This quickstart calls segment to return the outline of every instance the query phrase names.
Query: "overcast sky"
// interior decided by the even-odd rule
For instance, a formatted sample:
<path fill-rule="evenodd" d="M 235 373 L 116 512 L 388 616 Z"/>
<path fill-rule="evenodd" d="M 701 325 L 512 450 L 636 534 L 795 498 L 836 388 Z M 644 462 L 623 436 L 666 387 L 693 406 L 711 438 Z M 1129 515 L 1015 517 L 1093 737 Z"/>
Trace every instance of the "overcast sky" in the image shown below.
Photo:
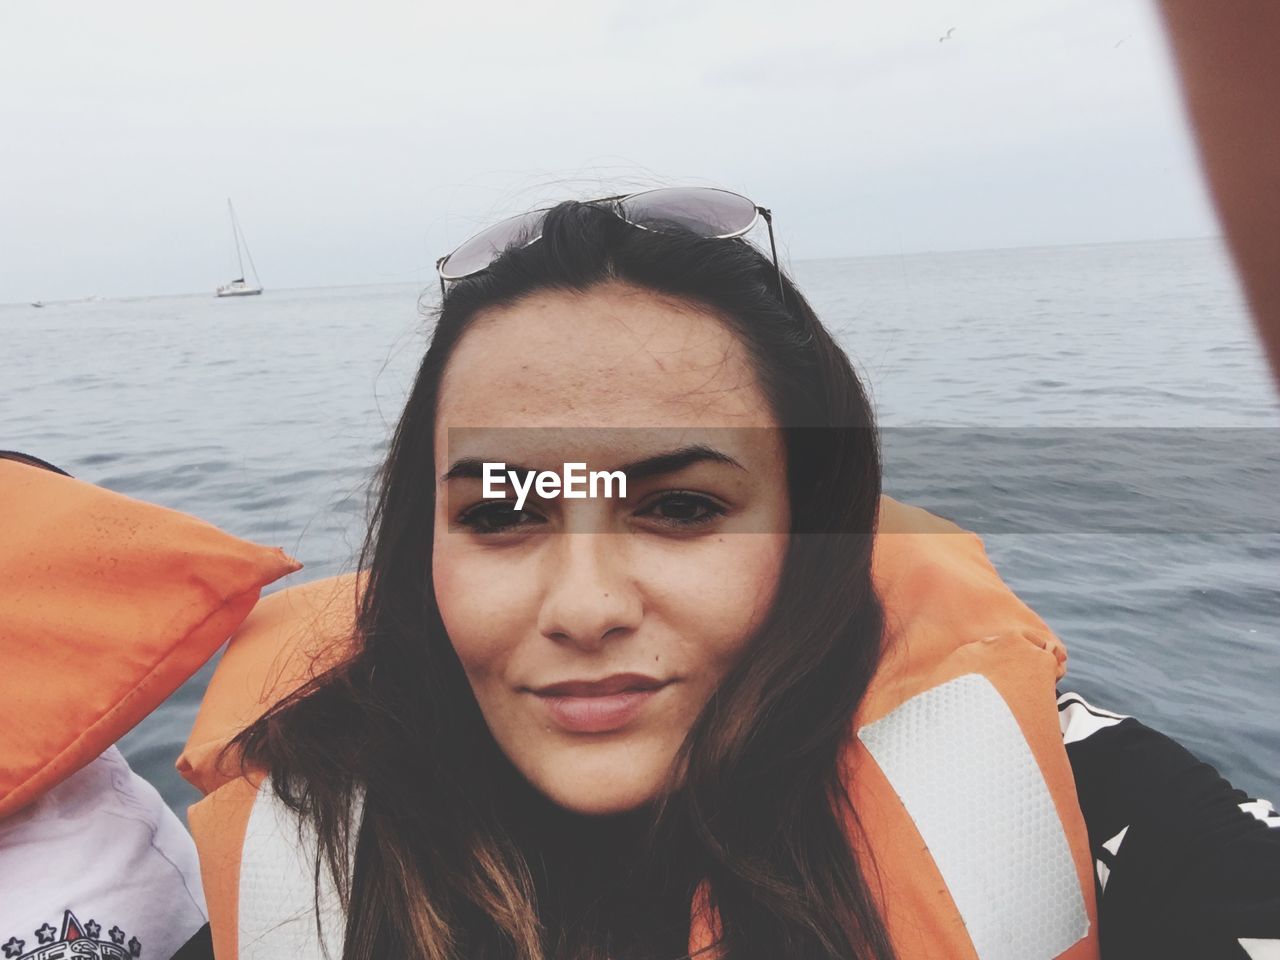
<path fill-rule="evenodd" d="M 591 196 L 620 184 L 711 183 L 739 190 L 774 210 L 780 241 L 791 260 L 852 255 L 1210 235 L 1217 234 L 1177 95 L 1166 45 L 1149 0 L 864 0 L 818 3 L 801 0 L 547 0 L 535 2 L 223 2 L 208 3 L 6 0 L 0 14 L 0 301 L 209 291 L 235 276 L 225 198 L 233 198 L 263 282 L 267 288 L 433 280 L 433 261 L 486 221 L 568 195 Z"/>

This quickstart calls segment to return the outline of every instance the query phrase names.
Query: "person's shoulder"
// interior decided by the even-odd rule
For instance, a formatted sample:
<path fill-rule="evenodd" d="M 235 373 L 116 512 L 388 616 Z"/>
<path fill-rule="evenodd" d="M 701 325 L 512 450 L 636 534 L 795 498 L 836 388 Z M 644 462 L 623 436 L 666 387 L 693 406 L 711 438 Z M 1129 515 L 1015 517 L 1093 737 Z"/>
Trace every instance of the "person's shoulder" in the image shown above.
<path fill-rule="evenodd" d="M 0 821 L 0 876 L 4 892 L 0 899 L 0 947 L 6 960 L 34 955 L 34 951 L 80 940 L 104 942 L 143 960 L 166 960 L 207 921 L 196 853 L 189 835 L 152 786 L 133 771 L 115 746 L 19 811 Z"/>
<path fill-rule="evenodd" d="M 1133 717 L 1093 704 L 1077 693 L 1063 693 L 1058 699 L 1060 725 L 1094 859 L 1103 955 L 1209 959 L 1280 956 L 1280 816 L 1270 803 L 1236 788 L 1182 745 Z"/>

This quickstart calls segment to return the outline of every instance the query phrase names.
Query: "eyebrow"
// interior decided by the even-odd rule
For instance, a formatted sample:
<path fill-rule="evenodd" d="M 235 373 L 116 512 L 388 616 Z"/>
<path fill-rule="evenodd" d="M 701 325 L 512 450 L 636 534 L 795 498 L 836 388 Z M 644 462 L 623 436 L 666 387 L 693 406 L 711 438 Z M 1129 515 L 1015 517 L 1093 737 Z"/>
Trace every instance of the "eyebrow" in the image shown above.
<path fill-rule="evenodd" d="M 694 464 L 704 462 L 725 464 L 740 470 L 747 470 L 738 460 L 719 450 L 705 445 L 697 444 L 669 450 L 613 469 L 623 472 L 630 479 L 641 479 L 676 472 Z M 475 458 L 464 458 L 455 461 L 441 477 L 442 484 L 454 479 L 482 479 L 484 465 L 487 461 Z M 530 468 L 506 463 L 505 470 L 521 474 L 533 472 Z"/>

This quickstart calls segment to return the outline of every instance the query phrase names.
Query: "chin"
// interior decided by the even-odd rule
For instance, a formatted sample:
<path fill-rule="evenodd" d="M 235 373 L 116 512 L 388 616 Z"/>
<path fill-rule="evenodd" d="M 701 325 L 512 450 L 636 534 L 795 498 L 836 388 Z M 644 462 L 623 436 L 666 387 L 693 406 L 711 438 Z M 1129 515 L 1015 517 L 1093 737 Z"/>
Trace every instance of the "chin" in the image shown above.
<path fill-rule="evenodd" d="M 608 816 L 632 812 L 652 803 L 659 797 L 667 782 L 667 768 L 657 764 L 651 769 L 637 769 L 637 763 L 613 765 L 566 764 L 564 769 L 538 771 L 541 775 L 532 781 L 535 788 L 558 806 L 570 812 L 584 816 Z"/>
<path fill-rule="evenodd" d="M 584 816 L 600 817 L 628 813 L 644 807 L 657 799 L 659 792 L 655 784 L 629 786 L 615 783 L 605 785 L 576 783 L 536 784 L 537 788 L 558 806 L 572 813 Z"/>

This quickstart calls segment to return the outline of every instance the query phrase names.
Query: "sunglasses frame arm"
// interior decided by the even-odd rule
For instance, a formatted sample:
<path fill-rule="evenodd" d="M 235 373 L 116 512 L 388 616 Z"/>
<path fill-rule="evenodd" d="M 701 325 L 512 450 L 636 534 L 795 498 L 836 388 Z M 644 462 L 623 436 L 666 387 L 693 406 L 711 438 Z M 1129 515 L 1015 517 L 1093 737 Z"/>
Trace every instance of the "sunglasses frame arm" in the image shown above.
<path fill-rule="evenodd" d="M 777 276 L 780 301 L 786 307 L 786 297 L 784 281 L 777 253 L 772 214 L 770 209 L 757 205 L 756 209 L 759 216 L 765 220 L 768 232 L 771 253 Z"/>

